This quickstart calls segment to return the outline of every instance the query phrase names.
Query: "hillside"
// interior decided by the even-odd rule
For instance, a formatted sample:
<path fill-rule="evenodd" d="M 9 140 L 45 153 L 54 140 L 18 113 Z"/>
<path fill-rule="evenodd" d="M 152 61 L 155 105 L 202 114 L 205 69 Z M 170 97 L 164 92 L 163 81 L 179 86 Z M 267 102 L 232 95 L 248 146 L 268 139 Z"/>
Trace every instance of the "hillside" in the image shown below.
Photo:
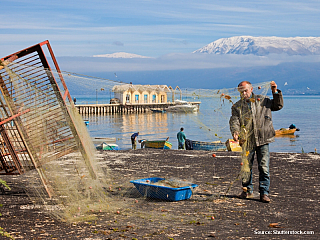
<path fill-rule="evenodd" d="M 256 55 L 263 56 L 273 53 L 280 54 L 285 53 L 289 55 L 320 55 L 320 37 L 293 37 L 289 38 L 273 37 L 262 37 L 240 36 L 235 36 L 237 37 L 223 38 L 219 39 L 193 52 L 196 53 L 221 54 L 252 54 Z"/>

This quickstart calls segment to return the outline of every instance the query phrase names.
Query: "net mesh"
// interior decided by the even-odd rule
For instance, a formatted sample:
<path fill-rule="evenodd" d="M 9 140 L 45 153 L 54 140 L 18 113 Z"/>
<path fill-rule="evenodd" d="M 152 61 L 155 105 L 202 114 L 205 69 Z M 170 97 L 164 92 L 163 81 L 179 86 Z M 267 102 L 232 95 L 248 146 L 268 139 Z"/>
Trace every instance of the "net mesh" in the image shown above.
<path fill-rule="evenodd" d="M 16 153 L 17 160 L 21 165 L 23 181 L 26 185 L 25 189 L 34 203 L 44 205 L 55 210 L 50 212 L 57 218 L 66 221 L 72 218 L 76 220 L 89 217 L 88 212 L 104 211 L 112 207 L 104 192 L 102 182 L 107 179 L 105 174 L 96 163 L 94 147 L 84 123 L 73 104 L 69 101 L 64 101 L 58 87 L 45 81 L 45 76 L 49 76 L 48 79 L 58 78 L 53 71 L 37 67 L 24 66 L 17 64 L 11 63 L 4 66 L 2 77 L 3 84 L 2 89 L 2 118 L 7 117 L 5 113 L 15 114 L 25 110 L 26 112 L 4 126 L 5 131 L 0 134 L 5 137 L 4 132 L 14 141 L 11 145 Z M 27 69 L 26 74 L 18 73 L 20 68 Z M 9 164 L 14 165 L 10 156 L 7 160 Z M 15 133 L 16 139 L 11 138 Z M 33 74 L 38 74 L 37 78 Z"/>
<path fill-rule="evenodd" d="M 241 157 L 242 165 L 240 175 L 244 182 L 248 181 L 250 177 L 250 169 L 248 159 L 250 151 L 254 148 L 255 144 L 253 125 L 253 119 L 251 111 L 242 111 L 244 107 L 239 93 L 238 87 L 234 87 L 236 88 L 212 90 L 204 89 L 188 89 L 190 98 L 195 96 L 202 99 L 208 99 L 209 107 L 201 111 L 195 116 L 193 116 L 193 120 L 206 135 L 208 139 L 216 144 L 217 146 L 216 150 L 224 150 L 224 148 L 219 148 L 219 143 L 225 146 L 225 143 L 220 141 L 226 138 L 227 135 L 231 136 L 229 122 L 231 109 L 233 105 L 241 112 L 239 121 L 239 125 L 241 123 L 239 134 L 239 140 L 242 147 Z M 252 84 L 253 91 L 257 98 L 250 98 L 248 101 L 253 103 L 258 100 L 263 105 L 268 92 L 270 88 L 270 82 L 263 82 L 256 84 Z M 236 106 L 234 104 L 238 102 L 241 103 Z M 202 145 L 206 145 L 208 143 L 201 143 Z M 249 103 L 243 103 L 246 105 Z"/>
<path fill-rule="evenodd" d="M 12 153 L 5 162 L 12 166 L 20 166 L 22 174 L 19 179 L 25 184 L 25 190 L 35 204 L 41 205 L 56 218 L 65 221 L 87 221 L 95 218 L 97 213 L 111 213 L 121 210 L 124 214 L 148 218 L 141 204 L 133 205 L 133 201 L 125 201 L 124 197 L 128 197 L 138 203 L 137 196 L 144 196 L 145 200 L 156 197 L 161 199 L 174 201 L 188 199 L 197 186 L 192 183 L 192 178 L 167 176 L 163 178 L 145 178 L 145 176 L 153 176 L 157 168 L 150 169 L 146 160 L 145 165 L 137 166 L 142 172 L 124 175 L 119 171 L 111 171 L 108 167 L 108 155 L 117 154 L 118 161 L 124 161 L 130 158 L 129 154 L 105 153 L 97 152 L 82 118 L 78 111 L 70 99 L 64 97 L 67 90 L 60 86 L 60 82 L 54 83 L 53 79 L 59 79 L 62 75 L 66 82 L 82 79 L 89 86 L 97 79 L 68 73 L 58 72 L 40 67 L 11 63 L 6 63 L 0 72 L 1 76 L 1 118 L 5 119 L 14 115 L 18 115 L 10 121 L 1 125 L 1 140 L 3 144 L 11 142 L 18 160 L 13 159 Z M 172 89 L 172 97 L 183 95 L 186 100 L 200 100 L 209 102 L 208 108 L 190 114 L 190 118 L 206 137 L 207 142 L 198 141 L 200 146 L 205 147 L 208 142 L 218 145 L 225 136 L 230 135 L 229 124 L 231 106 L 240 99 L 238 88 L 230 89 Z M 240 176 L 244 179 L 248 179 L 250 173 L 248 161 L 248 153 L 252 147 L 249 141 L 245 141 L 242 147 L 241 157 L 243 164 L 240 172 L 236 179 Z M 261 103 L 266 96 L 269 88 L 269 82 L 253 85 L 254 92 L 259 95 Z M 152 218 L 162 220 L 167 218 L 179 220 L 183 219 L 188 220 L 189 216 L 152 212 Z M 252 134 L 252 126 L 243 126 L 240 134 L 242 139 L 249 139 Z M 118 82 L 103 80 L 103 88 L 111 90 Z M 8 148 L 2 147 L 2 157 L 9 156 L 6 152 Z M 211 194 L 211 201 L 219 195 L 222 191 Z M 242 116 L 251 123 L 251 116 Z M 132 183 L 128 180 L 141 179 Z M 180 110 L 189 113 L 188 108 Z M 229 191 L 230 187 L 223 190 Z"/>

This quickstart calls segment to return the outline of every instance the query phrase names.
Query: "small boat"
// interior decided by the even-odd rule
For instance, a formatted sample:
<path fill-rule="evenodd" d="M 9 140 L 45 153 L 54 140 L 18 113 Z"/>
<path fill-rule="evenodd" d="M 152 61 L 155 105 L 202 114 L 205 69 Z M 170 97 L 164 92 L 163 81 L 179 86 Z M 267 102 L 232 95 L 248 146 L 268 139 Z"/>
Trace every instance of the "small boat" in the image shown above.
<path fill-rule="evenodd" d="M 298 129 L 283 128 L 276 130 L 275 131 L 276 136 L 285 135 L 293 135 L 296 131 Z"/>
<path fill-rule="evenodd" d="M 295 128 L 297 127 L 293 124 L 292 124 L 287 128 L 281 128 L 277 130 L 275 130 L 275 134 L 276 136 L 289 135 L 295 135 L 293 134 L 297 131 L 301 131 L 300 130 L 299 128 Z"/>
<path fill-rule="evenodd" d="M 161 109 L 157 109 L 151 108 L 150 110 L 155 113 L 165 113 L 166 111 L 167 110 Z"/>
<path fill-rule="evenodd" d="M 209 142 L 195 141 L 192 140 L 193 151 L 194 150 L 198 150 L 215 151 L 226 151 L 227 149 L 226 144 L 220 141 Z"/>
<path fill-rule="evenodd" d="M 174 103 L 176 104 L 165 109 L 168 112 L 186 112 L 184 113 L 196 112 L 198 111 L 198 107 L 189 103 L 186 101 L 179 100 L 175 100 Z"/>
<path fill-rule="evenodd" d="M 97 146 L 96 149 L 99 150 L 120 150 L 119 146 L 116 144 L 111 143 L 107 143 L 103 142 L 103 143 Z"/>
<path fill-rule="evenodd" d="M 88 126 L 89 124 L 89 120 L 84 120 L 85 125 Z"/>
<path fill-rule="evenodd" d="M 150 141 L 146 140 L 145 142 L 144 140 L 144 147 L 147 148 L 164 149 L 170 149 L 172 148 L 172 144 L 166 140 L 160 140 Z"/>
<path fill-rule="evenodd" d="M 91 139 L 94 144 L 102 144 L 103 142 L 105 143 L 109 143 L 107 144 L 112 143 L 116 143 L 116 138 L 112 138 L 100 137 L 92 137 Z"/>

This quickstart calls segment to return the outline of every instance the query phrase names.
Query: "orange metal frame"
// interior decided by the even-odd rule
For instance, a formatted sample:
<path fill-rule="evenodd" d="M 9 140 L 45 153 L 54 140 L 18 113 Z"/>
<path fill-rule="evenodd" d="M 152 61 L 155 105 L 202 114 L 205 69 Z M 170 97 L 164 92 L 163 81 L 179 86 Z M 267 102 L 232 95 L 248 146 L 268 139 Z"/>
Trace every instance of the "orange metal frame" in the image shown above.
<path fill-rule="evenodd" d="M 70 95 L 51 47 L 48 40 L 40 43 L 5 57 L 0 59 L 0 88 L 2 96 L 0 96 L 0 174 L 21 174 L 30 169 L 37 169 L 44 185 L 46 188 L 46 181 L 39 168 L 45 161 L 50 161 L 50 157 L 42 161 L 42 150 L 46 148 L 54 149 L 60 147 L 60 152 L 52 154 L 56 156 L 62 156 L 74 151 L 75 147 L 80 151 L 88 167 L 92 177 L 96 179 L 96 174 L 92 167 L 80 135 L 71 116 L 70 110 L 67 106 L 75 107 Z M 37 106 L 33 106 L 29 101 L 35 94 L 35 90 L 30 89 L 29 85 L 34 85 L 38 89 L 45 98 L 50 97 L 50 101 L 47 102 L 36 99 L 33 101 L 39 101 L 40 107 L 46 110 L 46 116 L 38 116 L 38 118 L 33 119 Z M 46 137 L 47 141 L 38 140 L 30 129 L 35 128 L 34 124 L 39 124 L 39 128 L 42 127 L 48 132 Z M 10 75 L 6 70 L 5 63 L 16 74 L 26 76 L 30 80 L 20 80 L 14 85 Z M 46 46 L 55 68 L 52 70 L 42 47 Z M 56 72 L 59 79 L 60 87 L 52 71 Z M 61 127 L 57 126 L 62 122 L 67 123 Z M 46 189 L 49 195 L 51 195 L 49 189 Z"/>

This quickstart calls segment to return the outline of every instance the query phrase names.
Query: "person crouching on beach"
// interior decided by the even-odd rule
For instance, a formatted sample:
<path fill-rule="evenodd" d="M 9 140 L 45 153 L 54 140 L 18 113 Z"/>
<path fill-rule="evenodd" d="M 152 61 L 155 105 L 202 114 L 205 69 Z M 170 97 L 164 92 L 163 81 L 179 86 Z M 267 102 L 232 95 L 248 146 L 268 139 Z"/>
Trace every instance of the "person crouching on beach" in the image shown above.
<path fill-rule="evenodd" d="M 134 151 L 137 147 L 137 138 L 139 134 L 139 132 L 132 134 L 131 137 L 132 149 L 134 149 Z"/>
<path fill-rule="evenodd" d="M 230 130 L 234 140 L 239 142 L 243 150 L 243 155 L 242 183 L 243 191 L 239 196 L 239 198 L 244 199 L 253 196 L 252 171 L 252 167 L 255 153 L 257 154 L 257 158 L 259 173 L 259 183 L 260 201 L 266 203 L 270 202 L 269 195 L 270 178 L 269 171 L 269 163 L 270 159 L 269 148 L 269 143 L 274 142 L 275 131 L 272 122 L 272 116 L 271 111 L 277 111 L 283 108 L 283 101 L 282 92 L 277 88 L 277 84 L 272 80 L 270 84 L 273 96 L 273 99 L 259 95 L 254 95 L 252 84 L 247 81 L 241 81 L 238 86 L 238 90 L 240 93 L 241 99 L 232 106 L 232 115 L 229 122 Z"/>

